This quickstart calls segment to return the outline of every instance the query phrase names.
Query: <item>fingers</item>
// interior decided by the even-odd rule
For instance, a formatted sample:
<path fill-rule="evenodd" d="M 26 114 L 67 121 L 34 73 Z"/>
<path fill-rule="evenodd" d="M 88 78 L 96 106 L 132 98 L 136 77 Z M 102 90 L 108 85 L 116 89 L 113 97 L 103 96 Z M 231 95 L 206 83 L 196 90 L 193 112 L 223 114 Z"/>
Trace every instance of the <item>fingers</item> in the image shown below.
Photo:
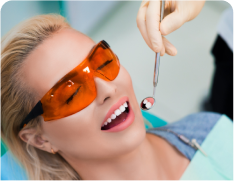
<path fill-rule="evenodd" d="M 152 47 L 150 40 L 149 40 L 146 28 L 146 12 L 148 7 L 149 1 L 142 1 L 142 2 L 137 15 L 137 26 L 140 31 L 141 34 L 143 38 L 149 47 L 153 50 Z"/>
<path fill-rule="evenodd" d="M 165 53 L 169 54 L 167 55 L 175 56 L 177 53 L 177 49 L 173 46 L 175 45 L 173 45 L 164 37 L 162 37 L 164 48 L 165 46 Z"/>
<path fill-rule="evenodd" d="M 153 51 L 156 52 L 160 52 L 162 49 L 163 48 L 162 43 L 162 38 L 160 30 L 159 32 L 160 20 L 160 1 L 150 1 L 146 12 L 146 28 L 148 36 L 149 39 L 152 46 Z"/>
<path fill-rule="evenodd" d="M 164 37 L 162 37 L 160 30 L 159 32 L 159 28 L 161 29 L 162 23 L 160 26 L 160 1 L 143 1 L 139 9 L 137 16 L 137 25 L 140 31 L 142 36 L 149 47 L 155 52 L 160 52 L 161 57 L 162 56 L 166 53 L 169 55 L 174 56 L 177 54 L 177 49 Z"/>
<path fill-rule="evenodd" d="M 140 31 L 142 36 L 149 47 L 155 52 L 161 52 L 163 47 L 162 43 L 162 39 L 161 34 L 159 30 L 160 12 L 160 1 L 143 1 L 141 4 L 140 8 L 137 15 L 137 25 Z M 155 8 L 159 10 L 155 12 Z"/>
<path fill-rule="evenodd" d="M 174 11 L 174 12 L 165 17 L 162 21 L 160 27 L 160 31 L 162 34 L 163 35 L 167 35 L 174 31 L 180 27 L 186 22 L 185 19 L 182 14 L 177 11 Z"/>
<path fill-rule="evenodd" d="M 165 46 L 163 44 L 162 49 L 160 53 L 160 56 L 164 56 L 165 52 Z"/>

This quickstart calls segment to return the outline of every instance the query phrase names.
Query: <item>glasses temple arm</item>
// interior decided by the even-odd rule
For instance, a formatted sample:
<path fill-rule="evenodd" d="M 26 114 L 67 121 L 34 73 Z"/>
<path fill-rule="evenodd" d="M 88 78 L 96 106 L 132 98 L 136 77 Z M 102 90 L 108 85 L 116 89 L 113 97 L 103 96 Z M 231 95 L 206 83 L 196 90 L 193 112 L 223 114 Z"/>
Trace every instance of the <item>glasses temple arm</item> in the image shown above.
<path fill-rule="evenodd" d="M 42 114 L 43 114 L 43 110 L 41 101 L 39 101 L 31 111 L 26 117 L 23 121 L 20 126 L 20 129 L 22 129 L 26 123 L 26 126 L 31 120 Z"/>

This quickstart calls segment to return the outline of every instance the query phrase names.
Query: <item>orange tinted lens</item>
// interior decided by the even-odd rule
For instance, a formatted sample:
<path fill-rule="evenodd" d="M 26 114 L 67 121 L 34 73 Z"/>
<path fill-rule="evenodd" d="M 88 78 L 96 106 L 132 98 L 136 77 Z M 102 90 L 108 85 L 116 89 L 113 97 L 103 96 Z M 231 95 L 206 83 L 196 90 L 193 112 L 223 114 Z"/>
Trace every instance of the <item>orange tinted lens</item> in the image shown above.
<path fill-rule="evenodd" d="M 74 69 L 57 83 L 41 100 L 44 112 L 42 116 L 43 116 L 45 121 L 53 120 L 62 118 L 73 114 L 83 109 L 93 102 L 96 96 L 96 89 L 93 77 L 93 70 L 89 66 L 87 62 L 82 64 L 84 65 L 80 65 Z"/>
<path fill-rule="evenodd" d="M 99 77 L 105 80 L 110 81 L 114 80 L 117 76 L 119 72 L 120 66 L 119 61 L 117 57 L 107 45 L 102 42 L 100 42 L 97 47 L 95 51 L 95 53 L 91 54 L 91 56 L 89 58 L 90 63 L 92 67 L 95 72 L 95 76 Z"/>
<path fill-rule="evenodd" d="M 89 56 L 80 64 L 56 83 L 46 94 L 41 100 L 42 105 L 44 113 L 42 115 L 45 121 L 53 120 L 58 119 L 69 116 L 83 109 L 92 103 L 96 96 L 96 89 L 94 80 L 94 76 L 97 76 L 105 80 L 109 81 L 114 80 L 117 76 L 119 72 L 120 66 L 119 61 L 117 57 L 107 45 L 100 42 L 93 50 Z"/>

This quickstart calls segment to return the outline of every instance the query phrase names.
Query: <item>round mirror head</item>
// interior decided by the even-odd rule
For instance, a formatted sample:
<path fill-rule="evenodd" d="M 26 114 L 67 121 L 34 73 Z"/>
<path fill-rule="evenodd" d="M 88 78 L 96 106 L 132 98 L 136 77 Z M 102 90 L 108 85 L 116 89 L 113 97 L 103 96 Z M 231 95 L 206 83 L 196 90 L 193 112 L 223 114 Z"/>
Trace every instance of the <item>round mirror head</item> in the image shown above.
<path fill-rule="evenodd" d="M 155 99 L 152 97 L 148 97 L 144 99 L 143 99 L 140 105 L 141 109 L 145 111 L 146 111 L 152 108 L 155 102 Z"/>

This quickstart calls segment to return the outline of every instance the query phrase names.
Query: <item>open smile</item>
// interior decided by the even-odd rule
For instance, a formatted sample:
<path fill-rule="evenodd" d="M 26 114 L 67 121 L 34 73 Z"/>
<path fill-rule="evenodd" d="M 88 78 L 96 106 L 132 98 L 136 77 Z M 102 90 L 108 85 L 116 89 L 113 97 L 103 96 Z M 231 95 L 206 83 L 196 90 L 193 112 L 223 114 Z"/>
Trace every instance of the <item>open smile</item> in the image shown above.
<path fill-rule="evenodd" d="M 131 125 L 131 124 L 134 120 L 134 114 L 130 106 L 127 95 L 126 97 L 121 98 L 116 104 L 112 106 L 110 110 L 108 112 L 102 124 L 101 130 L 109 132 L 114 132 L 121 131 L 125 129 L 129 126 Z"/>

